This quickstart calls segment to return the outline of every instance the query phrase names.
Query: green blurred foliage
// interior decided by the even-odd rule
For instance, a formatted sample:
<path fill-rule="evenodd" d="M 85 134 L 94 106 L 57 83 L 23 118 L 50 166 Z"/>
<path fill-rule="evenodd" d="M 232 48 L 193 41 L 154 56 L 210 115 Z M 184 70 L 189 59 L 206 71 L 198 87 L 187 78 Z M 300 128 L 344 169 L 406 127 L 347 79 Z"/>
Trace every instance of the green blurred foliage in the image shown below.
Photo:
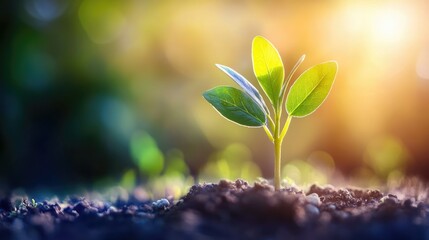
<path fill-rule="evenodd" d="M 398 139 L 394 137 L 390 136 L 381 136 L 373 140 L 369 143 L 366 150 L 364 154 L 364 160 L 373 170 L 378 176 L 387 177 L 392 171 L 397 170 L 403 169 L 404 165 L 409 158 L 409 155 L 405 147 L 402 142 Z"/>
<path fill-rule="evenodd" d="M 138 133 L 131 139 L 131 153 L 135 162 L 138 166 L 140 171 L 146 176 L 151 177 L 158 176 L 161 172 L 163 168 L 164 164 L 164 158 L 163 154 L 158 147 L 155 141 L 149 134 L 145 133 Z"/>
<path fill-rule="evenodd" d="M 124 2 L 117 1 L 89 0 L 85 0 L 80 4 L 79 11 L 79 19 L 84 29 L 90 38 L 94 43 L 100 44 L 104 44 L 112 41 L 119 37 L 121 32 L 125 26 L 126 23 L 125 18 L 123 11 Z"/>
<path fill-rule="evenodd" d="M 201 176 L 201 181 L 206 181 L 211 182 L 216 181 L 219 179 L 225 178 L 230 180 L 234 180 L 239 178 L 244 179 L 251 181 L 254 181 L 262 175 L 259 168 L 252 160 L 250 149 L 244 145 L 238 143 L 234 143 L 229 145 L 224 149 L 220 151 L 213 154 L 209 163 L 202 169 Z"/>
<path fill-rule="evenodd" d="M 297 185 L 302 186 L 309 186 L 313 184 L 327 184 L 328 182 L 327 175 L 322 172 L 306 161 L 300 160 L 293 160 L 284 165 L 282 170 L 282 174 L 284 179 L 288 179 Z"/>

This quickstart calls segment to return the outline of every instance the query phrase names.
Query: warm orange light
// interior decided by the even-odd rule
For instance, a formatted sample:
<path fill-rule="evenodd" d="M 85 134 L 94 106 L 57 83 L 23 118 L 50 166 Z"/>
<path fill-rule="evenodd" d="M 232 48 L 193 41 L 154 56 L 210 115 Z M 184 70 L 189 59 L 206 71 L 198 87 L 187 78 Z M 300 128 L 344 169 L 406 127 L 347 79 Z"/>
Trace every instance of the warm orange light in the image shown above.
<path fill-rule="evenodd" d="M 401 9 L 397 8 L 393 8 L 389 9 L 378 9 L 374 13 L 373 18 L 374 18 L 373 22 L 374 24 L 372 36 L 378 41 L 382 43 L 399 43 L 403 40 L 407 38 L 407 29 L 410 29 L 409 22 L 409 17 L 405 11 Z"/>

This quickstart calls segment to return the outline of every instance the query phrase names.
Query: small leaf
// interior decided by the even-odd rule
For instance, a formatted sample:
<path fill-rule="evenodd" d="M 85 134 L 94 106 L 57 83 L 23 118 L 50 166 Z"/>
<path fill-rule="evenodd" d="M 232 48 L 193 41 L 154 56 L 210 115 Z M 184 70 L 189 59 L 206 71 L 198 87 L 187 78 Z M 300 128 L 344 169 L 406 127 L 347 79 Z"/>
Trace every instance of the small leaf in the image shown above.
<path fill-rule="evenodd" d="M 219 86 L 204 92 L 203 96 L 221 115 L 230 120 L 240 125 L 251 127 L 259 127 L 265 125 L 266 121 L 266 115 L 262 108 L 247 94 L 240 90 L 232 87 L 226 86 Z"/>
<path fill-rule="evenodd" d="M 293 85 L 292 85 L 286 100 L 286 110 L 290 116 L 299 117 L 303 117 L 312 113 L 321 105 L 328 95 L 334 82 L 337 71 L 337 63 L 334 61 L 327 62 L 316 65 L 308 69 L 300 75 Z"/>
<path fill-rule="evenodd" d="M 277 108 L 279 103 L 281 90 L 284 80 L 284 67 L 280 56 L 278 52 L 274 46 L 266 39 L 260 36 L 254 38 L 252 45 L 252 57 L 253 67 L 255 75 L 259 82 L 262 88 L 268 97 L 275 108 Z"/>
<path fill-rule="evenodd" d="M 267 114 L 269 114 L 268 108 L 267 107 L 262 97 L 257 89 L 245 78 L 240 74 L 231 68 L 228 67 L 223 65 L 217 64 L 215 65 L 224 72 L 230 77 L 248 94 L 249 94 L 252 99 L 256 102 L 264 109 Z"/>
<path fill-rule="evenodd" d="M 301 56 L 292 69 L 288 76 L 287 80 L 288 81 L 283 84 L 281 92 L 281 99 L 285 93 L 285 89 L 286 90 L 293 75 L 305 59 L 306 55 L 305 54 Z"/>

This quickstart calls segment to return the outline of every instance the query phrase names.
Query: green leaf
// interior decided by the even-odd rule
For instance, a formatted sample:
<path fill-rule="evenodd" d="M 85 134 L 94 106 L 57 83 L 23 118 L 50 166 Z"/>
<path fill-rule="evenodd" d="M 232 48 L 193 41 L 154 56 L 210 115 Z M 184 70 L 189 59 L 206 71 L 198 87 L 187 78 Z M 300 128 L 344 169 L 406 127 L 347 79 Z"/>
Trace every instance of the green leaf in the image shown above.
<path fill-rule="evenodd" d="M 316 65 L 308 69 L 300 75 L 293 85 L 292 85 L 286 100 L 286 110 L 290 116 L 299 117 L 303 117 L 312 113 L 321 105 L 328 95 L 334 82 L 337 71 L 337 63 L 334 61 L 327 62 Z"/>
<path fill-rule="evenodd" d="M 249 95 L 242 91 L 238 89 L 232 87 L 226 86 L 220 86 L 209 90 L 203 93 L 204 98 L 223 116 L 228 119 L 240 125 L 251 127 L 260 127 L 266 124 L 266 115 L 261 106 L 256 103 Z"/>
<path fill-rule="evenodd" d="M 266 39 L 260 36 L 258 36 L 253 39 L 252 48 L 252 55 L 253 69 L 256 77 L 262 88 L 268 97 L 275 108 L 277 108 L 280 100 L 280 96 L 282 87 L 284 80 L 284 67 L 280 56 L 278 52 L 274 46 Z"/>
<path fill-rule="evenodd" d="M 216 64 L 217 67 L 223 71 L 235 81 L 250 97 L 264 109 L 267 114 L 269 114 L 269 111 L 262 97 L 257 89 L 245 78 L 240 74 L 231 68 L 218 64 Z"/>

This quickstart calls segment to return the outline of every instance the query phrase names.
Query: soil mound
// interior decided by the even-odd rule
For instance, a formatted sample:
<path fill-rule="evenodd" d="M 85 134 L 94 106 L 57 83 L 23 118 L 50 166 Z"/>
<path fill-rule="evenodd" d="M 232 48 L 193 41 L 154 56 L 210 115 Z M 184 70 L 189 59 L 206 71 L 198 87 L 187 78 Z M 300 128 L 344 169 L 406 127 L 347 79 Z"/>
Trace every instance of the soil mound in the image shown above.
<path fill-rule="evenodd" d="M 280 191 L 274 191 L 273 187 L 266 182 L 258 182 L 251 186 L 243 180 L 230 181 L 222 180 L 217 184 L 203 184 L 193 186 L 188 193 L 174 204 L 172 199 L 161 199 L 153 201 L 131 194 L 124 199 L 117 199 L 113 201 L 107 201 L 102 197 L 96 198 L 70 197 L 63 200 L 53 199 L 39 203 L 32 201 L 26 196 L 12 196 L 0 198 L 0 239 L 185 239 L 368 239 L 429 239 L 429 207 L 427 199 L 416 200 L 412 198 L 401 199 L 392 194 L 385 194 L 376 190 L 311 186 L 307 192 L 294 188 L 285 188 Z"/>

